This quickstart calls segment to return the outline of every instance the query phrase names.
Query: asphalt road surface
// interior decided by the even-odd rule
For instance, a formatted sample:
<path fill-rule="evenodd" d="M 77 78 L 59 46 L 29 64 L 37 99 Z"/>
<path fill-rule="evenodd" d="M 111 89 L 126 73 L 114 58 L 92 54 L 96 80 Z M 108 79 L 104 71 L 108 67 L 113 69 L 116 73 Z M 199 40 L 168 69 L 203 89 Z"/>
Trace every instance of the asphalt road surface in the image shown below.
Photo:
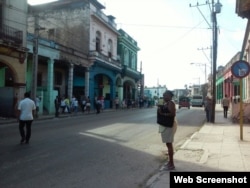
<path fill-rule="evenodd" d="M 33 122 L 30 144 L 19 145 L 20 138 L 17 123 L 0 128 L 0 187 L 3 188 L 138 188 L 143 187 L 144 183 L 153 175 L 166 160 L 166 147 L 161 141 L 156 122 L 156 108 L 142 108 L 144 109 L 122 110 L 105 112 L 98 114 L 80 115 L 69 117 L 38 121 Z M 205 116 L 203 108 L 195 108 L 187 109 L 183 108 L 177 111 L 177 116 L 179 125 L 175 139 L 175 146 L 177 147 L 184 143 L 186 139 L 199 129 L 204 122 Z"/>

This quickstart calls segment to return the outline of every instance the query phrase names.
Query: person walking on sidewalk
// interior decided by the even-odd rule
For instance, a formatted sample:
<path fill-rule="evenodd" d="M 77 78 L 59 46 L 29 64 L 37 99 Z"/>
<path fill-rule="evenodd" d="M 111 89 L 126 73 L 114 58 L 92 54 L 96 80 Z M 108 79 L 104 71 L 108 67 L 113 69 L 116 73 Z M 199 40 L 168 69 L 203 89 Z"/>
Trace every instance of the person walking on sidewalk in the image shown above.
<path fill-rule="evenodd" d="M 204 102 L 204 105 L 205 109 L 204 109 L 206 113 L 206 116 L 207 122 L 211 122 L 212 107 L 212 101 L 210 97 L 208 96 L 206 96 L 206 98 Z"/>
<path fill-rule="evenodd" d="M 20 102 L 18 105 L 18 110 L 17 115 L 19 123 L 19 130 L 21 138 L 20 144 L 23 144 L 24 142 L 27 144 L 28 144 L 31 136 L 31 127 L 33 120 L 36 108 L 35 102 L 34 101 L 30 99 L 30 93 L 28 92 L 27 91 L 24 95 L 24 99 L 20 101 Z M 24 128 L 26 125 L 26 131 L 25 133 Z"/>
<path fill-rule="evenodd" d="M 175 169 L 174 160 L 173 156 L 174 154 L 173 144 L 174 138 L 175 133 L 177 129 L 176 109 L 176 105 L 172 99 L 173 95 L 174 94 L 170 91 L 168 90 L 164 92 L 163 96 L 164 104 L 159 106 L 158 109 L 158 114 L 162 115 L 160 116 L 165 116 L 164 121 L 168 122 L 167 123 L 167 124 L 171 124 L 171 127 L 166 127 L 162 125 L 159 125 L 159 131 L 161 134 L 162 142 L 166 144 L 168 152 L 168 162 L 164 167 L 165 170 L 171 170 Z"/>
<path fill-rule="evenodd" d="M 224 113 L 224 118 L 227 118 L 228 108 L 229 110 L 230 101 L 226 93 L 225 96 L 222 101 L 222 105 Z"/>

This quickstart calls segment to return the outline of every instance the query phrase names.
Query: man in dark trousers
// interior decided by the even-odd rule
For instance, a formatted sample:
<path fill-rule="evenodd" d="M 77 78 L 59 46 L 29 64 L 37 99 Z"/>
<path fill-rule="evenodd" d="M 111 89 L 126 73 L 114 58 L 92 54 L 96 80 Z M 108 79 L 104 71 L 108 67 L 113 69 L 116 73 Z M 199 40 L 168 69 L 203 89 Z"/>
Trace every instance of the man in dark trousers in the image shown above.
<path fill-rule="evenodd" d="M 227 118 L 227 115 L 230 104 L 230 101 L 226 93 L 225 96 L 222 100 L 222 103 L 221 104 L 223 108 L 224 118 Z"/>
<path fill-rule="evenodd" d="M 27 91 L 24 95 L 24 99 L 22 99 L 18 105 L 17 117 L 19 121 L 19 131 L 21 136 L 21 140 L 20 142 L 22 145 L 25 141 L 26 144 L 28 144 L 31 136 L 31 127 L 33 120 L 36 108 L 35 102 L 34 101 L 30 99 L 30 93 L 28 92 Z M 24 128 L 26 125 L 26 132 L 25 132 Z"/>
<path fill-rule="evenodd" d="M 99 114 L 101 110 L 102 105 L 101 104 L 101 100 L 98 98 L 96 101 L 96 114 Z"/>
<path fill-rule="evenodd" d="M 59 110 L 61 101 L 59 97 L 57 95 L 55 101 L 54 99 L 55 109 L 55 117 L 58 117 L 59 115 Z"/>

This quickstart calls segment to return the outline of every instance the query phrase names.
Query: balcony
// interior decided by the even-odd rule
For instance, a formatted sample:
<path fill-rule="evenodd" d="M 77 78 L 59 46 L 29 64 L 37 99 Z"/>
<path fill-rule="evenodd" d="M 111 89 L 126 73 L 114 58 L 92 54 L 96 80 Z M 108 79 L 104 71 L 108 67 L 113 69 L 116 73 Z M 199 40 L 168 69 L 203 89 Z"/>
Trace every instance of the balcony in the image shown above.
<path fill-rule="evenodd" d="M 9 26 L 3 25 L 1 26 L 0 27 L 0 39 L 2 42 L 2 43 L 10 45 L 16 47 L 22 47 L 23 39 L 23 31 L 18 30 Z"/>
<path fill-rule="evenodd" d="M 125 76 L 125 75 L 130 77 L 134 78 L 136 82 L 140 80 L 141 78 L 142 80 L 142 74 L 139 72 L 131 68 L 126 65 L 123 65 L 122 68 L 122 75 Z"/>
<path fill-rule="evenodd" d="M 113 59 L 108 56 L 105 55 L 100 52 L 96 51 L 90 51 L 88 57 L 89 60 L 96 61 L 99 63 L 101 63 L 102 66 L 109 67 L 111 68 L 112 67 L 116 69 L 117 69 L 121 70 L 121 66 L 120 61 Z"/>

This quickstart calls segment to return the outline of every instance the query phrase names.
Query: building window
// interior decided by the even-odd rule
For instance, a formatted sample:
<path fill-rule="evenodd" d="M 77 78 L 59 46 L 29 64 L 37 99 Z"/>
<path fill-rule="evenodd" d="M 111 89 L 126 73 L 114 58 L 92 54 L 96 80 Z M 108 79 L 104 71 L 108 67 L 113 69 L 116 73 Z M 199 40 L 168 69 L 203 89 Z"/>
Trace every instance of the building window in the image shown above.
<path fill-rule="evenodd" d="M 101 34 L 98 30 L 96 33 L 96 51 L 101 52 Z"/>
<path fill-rule="evenodd" d="M 129 65 L 129 54 L 127 49 L 125 47 L 124 52 L 124 65 L 128 65 L 127 66 Z"/>
<path fill-rule="evenodd" d="M 136 69 L 136 65 L 135 56 L 136 55 L 132 54 L 131 61 L 131 68 L 135 70 Z"/>
<path fill-rule="evenodd" d="M 112 57 L 113 45 L 112 41 L 110 38 L 108 41 L 108 57 L 111 58 Z"/>

